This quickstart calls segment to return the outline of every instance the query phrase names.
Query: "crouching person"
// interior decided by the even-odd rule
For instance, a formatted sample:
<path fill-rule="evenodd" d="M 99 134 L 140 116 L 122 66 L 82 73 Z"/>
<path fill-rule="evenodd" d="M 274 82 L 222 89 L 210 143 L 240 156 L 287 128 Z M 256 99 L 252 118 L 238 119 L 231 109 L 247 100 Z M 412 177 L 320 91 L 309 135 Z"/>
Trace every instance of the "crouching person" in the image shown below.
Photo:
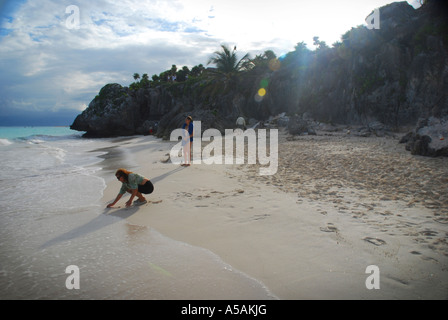
<path fill-rule="evenodd" d="M 141 205 L 147 203 L 147 201 L 143 194 L 150 194 L 154 191 L 154 187 L 150 180 L 136 173 L 131 172 L 125 169 L 118 169 L 115 174 L 117 178 L 122 184 L 121 188 L 118 195 L 113 202 L 107 205 L 107 209 L 113 207 L 121 198 L 126 192 L 130 193 L 131 195 L 130 199 L 126 203 L 126 207 L 131 206 L 135 197 L 139 198 L 133 203 L 136 205 Z"/>

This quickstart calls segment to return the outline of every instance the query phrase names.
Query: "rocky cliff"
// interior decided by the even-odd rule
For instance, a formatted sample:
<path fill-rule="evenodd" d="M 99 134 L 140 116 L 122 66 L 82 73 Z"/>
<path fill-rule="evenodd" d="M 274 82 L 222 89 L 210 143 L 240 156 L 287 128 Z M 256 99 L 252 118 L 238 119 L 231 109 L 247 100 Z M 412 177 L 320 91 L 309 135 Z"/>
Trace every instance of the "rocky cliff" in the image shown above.
<path fill-rule="evenodd" d="M 127 87 L 123 87 L 119 84 L 108 84 L 101 89 L 99 93 L 90 103 L 87 109 L 77 116 L 71 127 L 72 129 L 86 132 L 86 136 L 91 137 L 100 137 L 123 136 L 148 133 L 153 120 L 158 120 L 172 109 L 176 102 L 170 94 L 160 88 L 149 88 L 136 90 L 132 90 Z"/>
<path fill-rule="evenodd" d="M 261 108 L 274 114 L 284 110 L 290 113 L 298 113 L 309 112 L 317 119 L 330 122 L 365 124 L 375 120 L 393 127 L 415 124 L 419 117 L 442 116 L 448 112 L 448 20 L 430 3 L 417 10 L 413 9 L 407 2 L 399 2 L 380 8 L 381 25 L 379 29 L 370 30 L 365 27 L 353 28 L 344 35 L 341 42 L 330 48 L 318 48 L 310 58 L 308 52 L 298 52 L 296 61 L 272 74 L 270 78 L 270 97 L 261 103 Z M 309 62 L 303 63 L 304 58 Z"/>
<path fill-rule="evenodd" d="M 341 41 L 329 48 L 325 43 L 316 41 L 316 50 L 312 51 L 299 44 L 294 51 L 276 60 L 275 67 L 270 63 L 255 64 L 254 68 L 235 77 L 229 83 L 203 76 L 189 79 L 183 82 L 148 85 L 138 89 L 132 89 L 116 84 L 107 84 L 92 101 L 87 109 L 77 117 L 71 127 L 75 130 L 86 131 L 86 135 L 99 137 L 144 134 L 157 123 L 156 135 L 167 138 L 173 129 L 180 127 L 186 115 L 192 115 L 194 119 L 203 121 L 202 130 L 212 127 L 219 129 L 233 127 L 235 119 L 240 115 L 259 120 L 265 120 L 284 111 L 289 116 L 306 114 L 321 122 L 365 125 L 374 121 L 379 122 L 392 129 L 416 124 L 420 117 L 442 118 L 448 115 L 448 21 L 446 13 L 437 1 L 428 1 L 421 8 L 415 9 L 406 2 L 397 2 L 380 8 L 380 29 L 369 29 L 364 26 L 353 28 L 343 35 Z M 263 96 L 256 94 L 261 87 L 265 90 Z"/>

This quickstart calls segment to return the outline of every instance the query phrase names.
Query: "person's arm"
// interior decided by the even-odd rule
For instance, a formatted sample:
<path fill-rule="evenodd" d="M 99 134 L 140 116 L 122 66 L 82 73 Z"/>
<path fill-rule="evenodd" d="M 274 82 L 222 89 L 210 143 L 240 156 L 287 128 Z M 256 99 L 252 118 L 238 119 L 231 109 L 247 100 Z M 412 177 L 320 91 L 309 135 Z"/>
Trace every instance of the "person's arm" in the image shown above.
<path fill-rule="evenodd" d="M 182 139 L 185 141 L 189 140 L 188 139 L 188 131 L 186 127 L 186 126 L 185 122 L 182 126 L 183 131 L 182 132 Z"/>
<path fill-rule="evenodd" d="M 114 202 L 111 203 L 107 205 L 107 208 L 111 208 L 112 207 L 121 199 L 122 195 L 121 193 L 117 195 L 114 201 Z"/>

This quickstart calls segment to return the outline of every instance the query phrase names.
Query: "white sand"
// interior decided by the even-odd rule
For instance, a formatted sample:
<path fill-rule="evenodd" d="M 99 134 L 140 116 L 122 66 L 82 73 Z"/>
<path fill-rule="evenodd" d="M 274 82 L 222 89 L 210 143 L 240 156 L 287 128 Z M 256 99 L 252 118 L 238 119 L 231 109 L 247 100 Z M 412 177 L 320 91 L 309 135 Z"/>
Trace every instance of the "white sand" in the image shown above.
<path fill-rule="evenodd" d="M 281 135 L 279 149 L 279 172 L 274 176 L 259 177 L 256 165 L 194 165 L 186 168 L 163 162 L 174 143 L 157 141 L 152 137 L 136 137 L 120 144 L 135 165 L 130 170 L 151 178 L 156 190 L 146 198 L 152 202 L 142 206 L 127 218 L 130 224 L 149 227 L 172 239 L 210 250 L 234 268 L 261 282 L 279 299 L 448 299 L 448 230 L 445 192 L 448 184 L 448 159 L 436 159 L 411 156 L 404 151 L 404 147 L 391 138 L 353 138 L 334 136 L 301 137 L 296 141 L 287 141 L 285 135 Z M 430 173 L 440 177 L 441 181 L 410 181 L 408 185 L 421 183 L 426 193 L 416 193 L 401 184 L 403 177 L 425 177 Z M 377 265 L 380 271 L 380 289 L 366 289 L 366 268 L 370 265 Z M 120 185 L 112 174 L 104 194 L 105 205 L 115 198 Z M 117 205 L 123 207 L 128 198 L 123 198 Z M 429 192 L 438 194 L 425 198 Z"/>

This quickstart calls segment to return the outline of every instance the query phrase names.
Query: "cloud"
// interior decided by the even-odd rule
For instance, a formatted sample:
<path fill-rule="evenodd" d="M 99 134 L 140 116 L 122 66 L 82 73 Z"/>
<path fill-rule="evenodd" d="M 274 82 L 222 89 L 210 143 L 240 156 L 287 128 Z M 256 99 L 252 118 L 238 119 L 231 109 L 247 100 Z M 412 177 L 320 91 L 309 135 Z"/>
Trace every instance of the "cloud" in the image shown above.
<path fill-rule="evenodd" d="M 372 9 L 391 2 L 382 0 L 358 1 L 301 1 L 279 0 L 270 2 L 231 0 L 224 1 L 212 0 L 149 0 L 145 1 L 133 0 L 112 1 L 106 0 L 79 0 L 73 2 L 79 10 L 79 25 L 75 28 L 67 27 L 78 22 L 74 17 L 75 11 L 66 11 L 71 2 L 52 0 L 26 1 L 1 1 L 0 34 L 0 116 L 10 109 L 39 111 L 50 110 L 83 110 L 105 84 L 112 82 L 128 85 L 135 80 L 131 77 L 135 72 L 151 76 L 171 68 L 172 64 L 192 67 L 198 64 L 206 64 L 211 54 L 219 49 L 221 43 L 236 44 L 241 55 L 249 51 L 253 56 L 269 49 L 280 55 L 292 50 L 295 44 L 301 41 L 312 43 L 312 36 L 316 36 L 330 44 L 353 26 L 359 25 Z"/>
<path fill-rule="evenodd" d="M 197 50 L 203 46 L 217 45 L 193 22 L 195 16 L 191 11 L 185 20 L 180 2 L 172 3 L 156 1 L 123 1 L 119 2 L 99 1 L 78 1 L 79 15 L 79 29 L 67 29 L 67 20 L 71 17 L 66 12 L 66 6 L 57 1 L 25 2 L 13 7 L 8 1 L 9 13 L 2 14 L 0 40 L 0 98 L 2 115 L 6 114 L 5 110 L 12 109 L 33 111 L 67 109 L 79 110 L 87 105 L 106 83 L 115 82 L 127 85 L 133 81 L 132 76 L 134 72 L 153 74 L 157 74 L 169 68 L 174 64 L 192 66 L 206 61 L 207 51 Z"/>

